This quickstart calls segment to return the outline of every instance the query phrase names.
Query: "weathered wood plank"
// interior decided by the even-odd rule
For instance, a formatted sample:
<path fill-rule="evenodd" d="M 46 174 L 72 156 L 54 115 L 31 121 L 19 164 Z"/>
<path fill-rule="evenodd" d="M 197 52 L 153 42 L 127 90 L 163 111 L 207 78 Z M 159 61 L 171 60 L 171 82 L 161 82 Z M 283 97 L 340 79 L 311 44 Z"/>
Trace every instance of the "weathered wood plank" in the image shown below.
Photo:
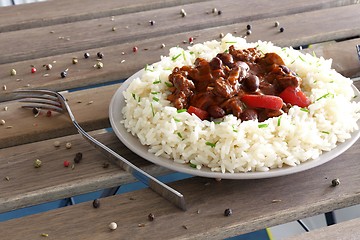
<path fill-rule="evenodd" d="M 197 2 L 206 1 L 204 0 L 124 0 L 120 1 L 112 0 L 104 0 L 100 1 L 94 0 L 81 1 L 63 0 L 47 0 L 49 1 L 0 8 L 0 15 L 2 20 L 0 22 L 0 32 L 14 31 L 24 29 L 47 26 L 87 20 L 92 19 L 132 13 L 137 12 L 182 5 Z M 352 4 L 355 1 L 344 1 L 340 5 Z M 328 5 L 338 5 L 340 4 L 332 3 L 337 1 L 328 1 Z"/>
<path fill-rule="evenodd" d="M 151 191 L 147 189 L 107 198 L 102 200 L 100 209 L 94 209 L 89 202 L 23 218 L 0 223 L 0 231 L 11 239 L 23 239 L 23 235 L 34 239 L 42 233 L 46 233 L 54 239 L 71 239 L 75 237 L 79 239 L 212 239 L 221 239 L 244 233 L 319 214 L 336 209 L 353 205 L 360 203 L 360 193 L 358 188 L 360 163 L 355 156 L 360 155 L 359 140 L 352 148 L 333 160 L 319 167 L 303 172 L 287 176 L 267 179 L 251 180 L 223 180 L 219 182 L 211 179 L 199 178 L 193 178 L 173 183 L 173 187 L 184 194 L 188 207 L 186 212 L 180 211 Z M 338 187 L 331 187 L 331 182 L 333 178 L 338 178 L 342 181 Z M 117 230 L 109 231 L 108 224 L 113 221 L 117 222 L 118 226 Z M 231 216 L 225 218 L 224 213 L 225 208 L 230 208 L 234 211 Z M 154 221 L 150 222 L 147 217 L 150 212 L 156 216 Z"/>
<path fill-rule="evenodd" d="M 63 136 L 70 134 L 76 133 L 76 130 L 68 116 L 64 114 L 53 113 L 51 117 L 46 117 L 46 111 L 42 112 L 39 116 L 35 118 L 31 110 L 21 108 L 21 103 L 14 101 L 12 102 L 6 102 L 1 104 L 0 118 L 6 121 L 5 125 L 1 125 L 0 148 L 47 139 Z M 108 107 L 112 96 L 120 85 L 112 85 L 81 91 L 73 92 L 68 94 L 64 94 L 67 99 L 76 118 L 82 127 L 87 131 L 95 130 L 105 128 L 110 126 L 108 118 Z M 7 106 L 7 111 L 2 110 Z"/>
<path fill-rule="evenodd" d="M 307 44 L 356 36 L 360 35 L 360 20 L 358 16 L 360 9 L 360 4 L 301 13 L 288 16 L 281 16 L 281 14 L 297 13 L 304 8 L 304 2 L 273 2 L 265 1 L 255 4 L 247 1 L 241 4 L 230 0 L 224 0 L 219 8 L 219 1 L 189 4 L 185 7 L 188 14 L 184 19 L 179 13 L 179 7 L 173 7 L 117 16 L 112 22 L 109 17 L 90 20 L 10 32 L 0 33 L 0 44 L 2 48 L 2 55 L 0 63 L 7 63 L 67 53 L 93 48 L 97 48 L 158 37 L 164 35 L 168 36 L 189 31 L 194 31 L 193 36 L 199 30 L 212 27 L 225 26 L 219 29 L 211 29 L 211 31 L 226 32 L 231 32 L 236 28 L 241 34 L 245 33 L 245 28 L 249 21 L 253 21 L 253 32 L 267 33 L 263 40 L 271 39 L 279 44 L 296 46 L 302 44 Z M 269 19 L 256 21 L 253 20 L 272 17 L 276 17 L 286 29 L 282 35 L 273 27 L 274 21 Z M 319 3 L 315 1 L 309 1 L 308 5 L 305 5 L 306 9 L 316 9 Z M 222 15 L 205 13 L 215 7 L 222 10 Z M 256 13 L 252 11 L 245 11 L 240 16 L 239 9 L 248 9 L 257 7 Z M 152 27 L 149 20 L 153 20 L 157 23 Z M 248 37 L 255 40 L 255 34 Z M 318 27 L 313 27 L 316 21 Z M 112 32 L 113 27 L 118 29 Z M 287 38 L 292 36 L 291 41 Z M 333 16 L 337 16 L 336 20 Z"/>
<path fill-rule="evenodd" d="M 344 240 L 356 240 L 359 238 L 360 234 L 360 218 L 356 218 L 358 219 L 354 219 L 339 223 L 330 226 L 317 229 L 311 231 L 300 235 L 290 237 L 285 240 L 306 240 L 310 239 L 323 240 L 331 239 Z"/>
<path fill-rule="evenodd" d="M 79 135 L 73 135 L 10 148 L 0 149 L 0 176 L 2 184 L 0 184 L 0 212 L 8 211 L 64 198 L 117 186 L 135 181 L 133 177 L 116 165 L 111 164 L 105 169 L 103 164 L 108 162 L 105 156 L 97 150 Z M 153 165 L 139 157 L 126 148 L 113 133 L 105 133 L 104 131 L 91 133 L 91 135 L 127 159 L 154 176 L 165 174 L 170 172 L 169 170 Z M 83 153 L 83 158 L 80 163 L 75 164 L 73 160 L 76 153 Z M 36 159 L 42 160 L 42 166 L 39 168 L 34 168 L 33 164 Z M 69 161 L 71 166 L 67 167 L 63 166 L 64 161 Z M 71 150 L 65 147 L 66 142 L 72 144 Z M 60 141 L 60 147 L 53 146 L 55 141 Z"/>

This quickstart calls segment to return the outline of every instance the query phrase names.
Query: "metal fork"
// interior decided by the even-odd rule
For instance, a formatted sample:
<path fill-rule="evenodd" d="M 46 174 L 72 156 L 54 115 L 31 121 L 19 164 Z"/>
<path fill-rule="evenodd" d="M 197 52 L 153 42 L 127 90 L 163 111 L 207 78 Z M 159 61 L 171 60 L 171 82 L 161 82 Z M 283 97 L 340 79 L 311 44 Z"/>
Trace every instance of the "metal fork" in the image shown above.
<path fill-rule="evenodd" d="M 24 105 L 21 107 L 33 109 L 36 108 L 54 111 L 61 113 L 68 113 L 69 116 L 73 124 L 77 129 L 78 131 L 87 141 L 121 167 L 126 171 L 130 173 L 137 179 L 149 187 L 154 191 L 181 209 L 186 211 L 186 206 L 184 196 L 180 193 L 142 170 L 103 144 L 91 136 L 80 127 L 73 114 L 64 96 L 57 92 L 46 90 L 17 90 L 12 93 L 16 93 L 16 98 L 21 102 L 29 103 Z"/>

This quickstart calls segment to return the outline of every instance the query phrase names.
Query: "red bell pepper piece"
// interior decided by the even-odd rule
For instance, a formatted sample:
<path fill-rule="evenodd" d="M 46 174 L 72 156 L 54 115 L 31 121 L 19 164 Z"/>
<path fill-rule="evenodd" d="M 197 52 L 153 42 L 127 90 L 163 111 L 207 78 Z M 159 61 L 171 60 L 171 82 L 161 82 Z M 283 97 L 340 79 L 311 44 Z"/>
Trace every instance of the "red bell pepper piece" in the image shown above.
<path fill-rule="evenodd" d="M 191 114 L 195 114 L 197 116 L 202 120 L 204 120 L 208 118 L 209 117 L 209 113 L 206 111 L 196 107 L 192 106 L 190 106 L 187 110 L 187 112 Z"/>
<path fill-rule="evenodd" d="M 307 97 L 301 90 L 299 87 L 296 87 L 290 86 L 286 88 L 279 94 L 279 97 L 281 97 L 285 103 L 289 103 L 292 105 L 296 105 L 300 107 L 307 107 L 309 106 L 311 102 Z"/>
<path fill-rule="evenodd" d="M 279 110 L 281 109 L 283 105 L 283 101 L 280 97 L 271 95 L 254 95 L 246 94 L 241 97 L 241 101 L 247 105 L 247 107 L 252 108 L 264 108 L 274 110 Z"/>

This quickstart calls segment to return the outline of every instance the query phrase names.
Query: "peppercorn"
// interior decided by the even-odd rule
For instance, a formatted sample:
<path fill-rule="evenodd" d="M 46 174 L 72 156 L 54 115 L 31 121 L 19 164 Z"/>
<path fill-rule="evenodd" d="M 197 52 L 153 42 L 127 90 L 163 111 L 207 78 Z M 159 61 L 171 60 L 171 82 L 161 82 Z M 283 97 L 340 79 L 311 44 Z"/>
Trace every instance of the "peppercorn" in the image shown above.
<path fill-rule="evenodd" d="M 99 61 L 99 62 L 96 63 L 94 67 L 98 68 L 99 69 L 103 68 L 103 63 Z"/>
<path fill-rule="evenodd" d="M 334 187 L 340 185 L 340 181 L 337 177 L 336 179 L 333 179 L 331 183 L 332 186 Z"/>
<path fill-rule="evenodd" d="M 152 213 L 151 212 L 148 216 L 149 221 L 154 221 L 155 217 L 156 216 Z"/>
<path fill-rule="evenodd" d="M 3 118 L 2 120 L 1 118 L 0 125 L 5 125 L 6 122 Z"/>
<path fill-rule="evenodd" d="M 222 13 L 222 11 L 220 9 L 218 12 L 218 15 L 221 15 Z"/>
<path fill-rule="evenodd" d="M 84 58 L 86 58 L 86 59 L 90 57 L 90 54 L 86 52 L 85 54 L 84 52 Z"/>
<path fill-rule="evenodd" d="M 77 152 L 74 158 L 74 162 L 76 163 L 79 163 L 82 159 L 83 156 L 82 153 L 78 152 L 78 154 Z"/>
<path fill-rule="evenodd" d="M 251 30 L 247 30 L 246 34 L 249 35 L 251 35 L 252 31 L 251 33 Z"/>
<path fill-rule="evenodd" d="M 110 164 L 108 162 L 104 162 L 102 166 L 104 168 L 108 168 Z"/>
<path fill-rule="evenodd" d="M 274 26 L 277 27 L 281 24 L 277 21 L 275 21 Z"/>
<path fill-rule="evenodd" d="M 137 52 L 138 51 L 138 47 L 134 46 L 136 47 L 133 47 L 133 52 Z"/>
<path fill-rule="evenodd" d="M 46 114 L 47 117 L 51 117 L 52 115 L 52 113 L 49 109 Z"/>
<path fill-rule="evenodd" d="M 42 164 L 42 161 L 38 159 L 37 158 L 34 162 L 34 167 L 36 168 L 40 168 Z"/>
<path fill-rule="evenodd" d="M 66 160 L 63 162 L 64 167 L 69 167 L 70 166 L 70 162 Z"/>
<path fill-rule="evenodd" d="M 100 206 L 100 200 L 99 199 L 95 199 L 92 204 L 94 208 L 99 208 Z"/>
<path fill-rule="evenodd" d="M 38 108 L 34 107 L 32 110 L 32 111 L 34 115 L 38 115 L 40 111 Z"/>
<path fill-rule="evenodd" d="M 31 73 L 34 73 L 38 70 L 34 67 L 31 68 Z"/>
<path fill-rule="evenodd" d="M 189 41 L 190 44 L 192 44 L 194 40 L 194 38 L 193 37 L 189 37 L 188 41 Z"/>
<path fill-rule="evenodd" d="M 180 13 L 182 17 L 186 17 L 186 13 L 184 9 L 183 10 L 182 8 Z"/>
<path fill-rule="evenodd" d="M 56 141 L 53 143 L 54 147 L 60 147 L 60 141 Z"/>
<path fill-rule="evenodd" d="M 284 32 L 285 28 L 284 30 L 284 27 L 282 27 L 278 30 L 280 30 L 280 32 Z"/>
<path fill-rule="evenodd" d="M 51 70 L 52 69 L 52 65 L 50 64 L 46 64 L 45 66 L 46 70 Z"/>
<path fill-rule="evenodd" d="M 65 145 L 66 148 L 69 149 L 72 147 L 72 144 L 69 142 L 68 141 Z"/>
<path fill-rule="evenodd" d="M 111 222 L 109 225 L 109 227 L 111 230 L 115 230 L 117 228 L 117 224 L 115 222 Z"/>
<path fill-rule="evenodd" d="M 10 74 L 11 76 L 15 76 L 17 73 L 15 69 L 11 69 Z"/>
<path fill-rule="evenodd" d="M 252 27 L 249 23 L 247 26 L 247 30 L 251 30 Z"/>
<path fill-rule="evenodd" d="M 78 62 L 78 60 L 75 56 L 72 60 L 73 65 L 74 64 L 77 64 Z"/>
<path fill-rule="evenodd" d="M 228 209 L 225 209 L 224 214 L 224 216 L 228 216 L 232 215 L 232 211 L 229 207 Z"/>
<path fill-rule="evenodd" d="M 66 71 L 62 71 L 60 74 L 61 78 L 66 78 L 67 76 L 67 72 Z"/>
<path fill-rule="evenodd" d="M 149 22 L 151 26 L 155 25 L 155 21 L 151 20 Z"/>
<path fill-rule="evenodd" d="M 98 58 L 102 59 L 104 56 L 105 55 L 101 52 L 98 52 L 97 55 Z"/>
<path fill-rule="evenodd" d="M 217 11 L 216 7 L 215 9 L 214 7 L 212 10 L 212 13 L 216 13 Z"/>

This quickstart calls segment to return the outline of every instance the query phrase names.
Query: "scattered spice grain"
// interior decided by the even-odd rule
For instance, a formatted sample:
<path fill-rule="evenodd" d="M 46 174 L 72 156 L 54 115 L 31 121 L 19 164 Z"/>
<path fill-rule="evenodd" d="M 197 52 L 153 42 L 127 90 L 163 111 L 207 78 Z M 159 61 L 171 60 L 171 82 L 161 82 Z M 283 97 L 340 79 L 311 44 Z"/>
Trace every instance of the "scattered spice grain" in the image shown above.
<path fill-rule="evenodd" d="M 340 181 L 337 177 L 336 179 L 333 179 L 331 183 L 331 186 L 335 187 L 339 185 L 340 185 Z"/>
<path fill-rule="evenodd" d="M 249 23 L 247 26 L 247 30 L 251 30 L 252 28 L 252 27 Z"/>
<path fill-rule="evenodd" d="M 134 46 L 133 48 L 133 52 L 137 52 L 138 51 L 138 47 Z"/>
<path fill-rule="evenodd" d="M 165 44 L 163 42 L 161 45 L 161 48 L 165 48 Z"/>
<path fill-rule="evenodd" d="M 48 237 L 49 235 L 50 234 L 44 233 L 39 234 L 43 237 Z"/>
<path fill-rule="evenodd" d="M 0 123 L 1 125 L 5 125 L 6 123 L 7 122 L 3 119 L 1 119 Z"/>
<path fill-rule="evenodd" d="M 31 73 L 34 73 L 38 70 L 34 67 L 31 68 Z"/>
<path fill-rule="evenodd" d="M 277 27 L 281 24 L 277 21 L 275 21 L 274 26 Z"/>
<path fill-rule="evenodd" d="M 232 215 L 233 211 L 232 213 L 232 209 L 228 208 L 226 210 L 225 208 L 224 215 L 224 216 L 228 216 Z"/>
<path fill-rule="evenodd" d="M 111 222 L 108 226 L 110 230 L 116 230 L 117 228 L 117 223 L 115 222 Z"/>
<path fill-rule="evenodd" d="M 46 114 L 47 117 L 51 117 L 52 115 L 52 111 L 48 110 Z"/>
<path fill-rule="evenodd" d="M 186 17 L 187 14 L 184 9 L 181 9 L 180 13 L 182 17 Z"/>
<path fill-rule="evenodd" d="M 104 162 L 102 166 L 104 168 L 108 168 L 110 164 L 106 162 Z"/>
<path fill-rule="evenodd" d="M 36 168 L 40 168 L 42 164 L 42 161 L 38 159 L 37 158 L 34 162 L 34 167 Z"/>
<path fill-rule="evenodd" d="M 17 73 L 15 69 L 11 69 L 10 74 L 11 76 L 15 76 Z"/>
<path fill-rule="evenodd" d="M 100 62 L 98 62 L 93 66 L 99 69 L 103 68 L 103 66 L 104 66 L 102 62 L 98 61 Z"/>
<path fill-rule="evenodd" d="M 84 53 L 84 58 L 86 58 L 86 59 L 90 57 L 90 54 L 87 52 Z"/>
<path fill-rule="evenodd" d="M 218 15 L 221 15 L 222 13 L 222 11 L 220 9 L 218 12 Z"/>
<path fill-rule="evenodd" d="M 219 36 L 221 38 L 225 37 L 224 36 L 224 33 L 220 33 Z"/>
<path fill-rule="evenodd" d="M 82 161 L 83 155 L 81 152 L 80 152 L 76 153 L 76 154 L 74 158 L 74 162 L 76 163 L 80 163 L 81 159 Z"/>
<path fill-rule="evenodd" d="M 4 180 L 9 181 L 10 181 L 10 179 L 7 175 L 6 177 L 5 175 Z"/>
<path fill-rule="evenodd" d="M 182 225 L 183 228 L 187 230 L 189 228 L 185 225 Z"/>
<path fill-rule="evenodd" d="M 72 63 L 75 64 L 79 63 L 78 62 L 78 59 L 75 57 L 72 58 Z"/>
<path fill-rule="evenodd" d="M 69 167 L 70 166 L 70 162 L 66 160 L 63 162 L 64 167 Z"/>
<path fill-rule="evenodd" d="M 72 147 L 72 144 L 69 142 L 68 141 L 65 145 L 66 148 L 69 149 Z"/>
<path fill-rule="evenodd" d="M 154 221 L 155 219 L 155 215 L 152 213 L 151 212 L 148 216 L 149 221 Z"/>
<path fill-rule="evenodd" d="M 6 105 L 4 108 L 4 111 L 8 111 L 8 107 Z"/>
<path fill-rule="evenodd" d="M 285 30 L 284 27 L 282 27 L 278 30 L 281 32 L 285 32 L 283 31 Z"/>
<path fill-rule="evenodd" d="M 100 200 L 98 199 L 93 200 L 93 204 L 92 202 L 93 208 L 99 208 L 100 206 Z"/>
<path fill-rule="evenodd" d="M 44 66 L 46 70 L 51 70 L 53 66 L 50 64 L 45 64 Z"/>
<path fill-rule="evenodd" d="M 116 31 L 116 27 L 112 27 L 112 31 Z"/>
<path fill-rule="evenodd" d="M 215 9 L 214 7 L 212 10 L 212 13 L 216 13 L 217 11 L 216 7 Z"/>
<path fill-rule="evenodd" d="M 101 52 L 98 52 L 97 55 L 98 58 L 102 59 L 104 56 L 105 55 Z"/>
<path fill-rule="evenodd" d="M 251 30 L 247 30 L 246 33 L 247 35 L 251 35 L 252 31 Z"/>
<path fill-rule="evenodd" d="M 61 78 L 66 78 L 67 76 L 67 71 L 62 71 L 60 74 Z"/>
<path fill-rule="evenodd" d="M 56 141 L 53 143 L 54 147 L 60 147 L 60 141 Z"/>

